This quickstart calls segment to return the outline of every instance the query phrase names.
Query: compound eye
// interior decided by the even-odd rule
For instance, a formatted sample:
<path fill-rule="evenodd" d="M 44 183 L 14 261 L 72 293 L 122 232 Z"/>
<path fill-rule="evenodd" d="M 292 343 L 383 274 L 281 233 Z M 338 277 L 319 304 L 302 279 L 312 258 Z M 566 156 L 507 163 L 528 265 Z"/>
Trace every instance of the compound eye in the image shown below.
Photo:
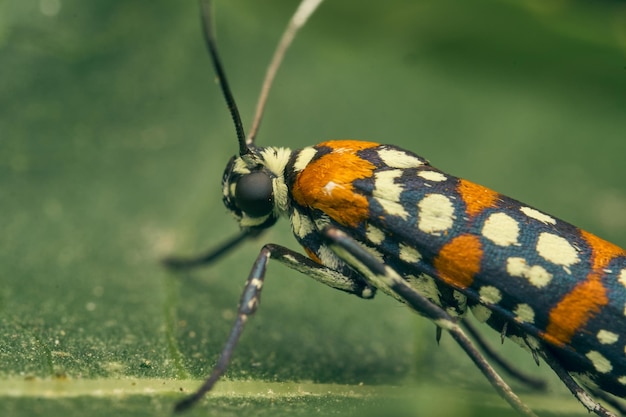
<path fill-rule="evenodd" d="M 257 171 L 243 176 L 237 181 L 237 185 L 235 189 L 235 193 L 236 205 L 244 212 L 251 217 L 262 217 L 267 215 L 273 211 L 273 193 L 272 180 L 268 174 L 262 171 Z"/>

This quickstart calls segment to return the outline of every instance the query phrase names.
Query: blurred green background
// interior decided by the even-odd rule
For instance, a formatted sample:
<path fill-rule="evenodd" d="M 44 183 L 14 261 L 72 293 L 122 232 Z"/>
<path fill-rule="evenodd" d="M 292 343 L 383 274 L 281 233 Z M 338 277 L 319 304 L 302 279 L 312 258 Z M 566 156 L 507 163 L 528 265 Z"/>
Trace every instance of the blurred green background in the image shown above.
<path fill-rule="evenodd" d="M 0 2 L 0 410 L 1 416 L 168 415 L 181 390 L 195 389 L 216 359 L 234 316 L 240 292 L 255 255 L 264 241 L 296 246 L 286 221 L 214 266 L 185 274 L 169 274 L 157 261 L 167 253 L 190 254 L 205 250 L 238 231 L 221 204 L 220 180 L 225 162 L 237 150 L 232 125 L 213 75 L 199 27 L 196 1 L 8 0 Z M 324 3 L 294 44 L 276 79 L 258 143 L 297 148 L 331 138 L 358 138 L 398 144 L 430 159 L 433 165 L 531 204 L 621 245 L 626 246 L 626 6 L 624 2 L 548 0 L 402 1 L 371 2 L 331 0 Z M 247 328 L 224 383 L 190 415 L 328 415 L 515 416 L 448 336 L 436 347 L 434 327 L 384 296 L 369 302 L 335 292 L 280 266 L 270 265 L 261 309 Z M 284 0 L 217 0 L 218 43 L 245 122 L 249 124 L 267 61 L 297 2 Z M 542 365 L 536 372 L 551 380 L 549 393 L 534 393 L 513 384 L 539 415 L 589 415 Z M 536 371 L 530 356 L 508 341 L 501 350 L 521 367 Z"/>

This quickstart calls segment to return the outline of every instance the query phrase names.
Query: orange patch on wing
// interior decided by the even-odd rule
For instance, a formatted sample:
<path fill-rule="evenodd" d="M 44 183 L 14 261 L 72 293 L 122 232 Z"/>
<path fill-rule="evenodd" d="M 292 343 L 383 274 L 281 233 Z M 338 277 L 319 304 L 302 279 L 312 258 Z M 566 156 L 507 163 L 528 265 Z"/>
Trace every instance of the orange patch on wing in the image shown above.
<path fill-rule="evenodd" d="M 553 344 L 560 345 L 569 343 L 574 334 L 582 329 L 592 317 L 600 312 L 601 308 L 608 303 L 607 290 L 602 283 L 603 269 L 607 267 L 611 260 L 617 256 L 625 256 L 626 252 L 621 248 L 581 229 L 581 234 L 591 248 L 591 272 L 585 281 L 579 284 L 564 297 L 560 301 L 550 312 L 550 321 L 543 338 Z"/>
<path fill-rule="evenodd" d="M 498 199 L 499 194 L 496 192 L 488 188 L 463 179 L 460 179 L 457 189 L 462 199 L 466 205 L 466 210 L 467 214 L 473 217 L 485 209 L 494 206 Z"/>
<path fill-rule="evenodd" d="M 456 288 L 463 289 L 469 287 L 472 283 L 475 275 L 479 272 L 481 260 L 483 256 L 482 246 L 478 236 L 466 234 L 456 237 L 444 246 L 440 251 L 433 264 L 437 271 L 440 278 L 446 283 Z"/>
<path fill-rule="evenodd" d="M 352 184 L 355 180 L 371 177 L 375 168 L 372 163 L 356 155 L 357 151 L 378 146 L 378 143 L 347 140 L 322 142 L 318 146 L 332 147 L 333 151 L 310 163 L 297 176 L 292 192 L 295 201 L 300 205 L 321 210 L 342 225 L 354 227 L 369 217 L 369 207 L 367 199 L 362 195 L 355 192 Z"/>
<path fill-rule="evenodd" d="M 559 302 L 551 311 L 549 317 L 549 323 L 544 334 L 542 335 L 545 340 L 559 346 L 569 343 L 576 332 L 583 328 L 591 317 L 600 312 L 601 308 L 607 304 L 608 300 L 606 290 L 601 281 L 600 275 L 591 273 L 584 282 L 580 283 L 564 297 Z"/>
<path fill-rule="evenodd" d="M 626 252 L 621 248 L 594 235 L 581 229 L 581 234 L 590 246 L 592 250 L 592 270 L 597 272 L 607 266 L 611 260 L 617 256 L 625 256 Z"/>
<path fill-rule="evenodd" d="M 315 146 L 318 147 L 328 147 L 332 148 L 336 152 L 349 152 L 353 153 L 360 150 L 376 147 L 380 145 L 379 143 L 365 141 L 351 140 L 331 140 L 329 141 L 322 142 Z"/>

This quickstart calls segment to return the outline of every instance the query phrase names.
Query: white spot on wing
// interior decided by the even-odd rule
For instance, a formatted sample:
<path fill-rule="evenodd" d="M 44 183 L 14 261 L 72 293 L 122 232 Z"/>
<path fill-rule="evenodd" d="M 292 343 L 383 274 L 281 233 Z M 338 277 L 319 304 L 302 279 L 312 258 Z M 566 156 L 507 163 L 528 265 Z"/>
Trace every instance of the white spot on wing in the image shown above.
<path fill-rule="evenodd" d="M 550 216 L 540 212 L 539 211 L 529 207 L 521 207 L 520 210 L 523 213 L 527 216 L 534 219 L 542 222 L 546 224 L 552 224 L 552 225 L 556 224 L 556 220 Z"/>
<path fill-rule="evenodd" d="M 375 187 L 372 194 L 375 199 L 383 208 L 386 214 L 398 216 L 405 220 L 409 215 L 400 203 L 400 195 L 403 189 L 401 184 L 396 183 L 395 179 L 399 178 L 402 174 L 402 170 L 388 170 L 375 173 Z"/>
<path fill-rule="evenodd" d="M 454 212 L 454 207 L 450 199 L 446 196 L 439 194 L 427 194 L 418 204 L 418 228 L 422 231 L 429 234 L 438 235 L 452 227 L 455 219 Z"/>
<path fill-rule="evenodd" d="M 380 199 L 391 201 L 396 203 L 400 201 L 400 195 L 403 190 L 402 184 L 396 183 L 396 179 L 402 175 L 402 170 L 388 170 L 386 171 L 382 171 L 376 172 L 374 181 L 375 185 L 372 195 Z"/>
<path fill-rule="evenodd" d="M 598 372 L 602 373 L 606 373 L 610 372 L 613 368 L 609 360 L 597 351 L 589 351 L 585 356 L 591 361 L 594 367 Z"/>
<path fill-rule="evenodd" d="M 399 246 L 399 255 L 400 259 L 408 263 L 415 264 L 422 258 L 421 254 L 414 248 L 410 246 L 401 243 Z"/>
<path fill-rule="evenodd" d="M 483 226 L 482 235 L 496 244 L 500 246 L 508 246 L 517 244 L 520 229 L 517 221 L 505 213 L 494 213 L 487 218 Z"/>
<path fill-rule="evenodd" d="M 385 236 L 384 232 L 374 226 L 368 224 L 367 228 L 366 235 L 369 241 L 374 244 L 377 245 L 382 243 L 385 237 Z"/>
<path fill-rule="evenodd" d="M 485 322 L 491 317 L 492 313 L 492 311 L 487 307 L 483 305 L 479 304 L 478 304 L 471 307 L 472 314 L 476 317 L 477 320 L 481 322 Z"/>
<path fill-rule="evenodd" d="M 441 306 L 440 293 L 433 278 L 425 274 L 421 274 L 417 277 L 410 275 L 408 277 L 410 286 L 422 295 L 427 298 L 434 303 Z"/>
<path fill-rule="evenodd" d="M 602 344 L 611 344 L 615 343 L 619 339 L 619 335 L 615 333 L 605 330 L 601 330 L 596 334 L 598 341 Z"/>
<path fill-rule="evenodd" d="M 568 267 L 580 261 L 576 250 L 565 238 L 549 233 L 544 232 L 539 235 L 536 249 L 538 254 L 546 260 L 555 264 L 563 266 L 566 272 L 570 273 Z"/>
<path fill-rule="evenodd" d="M 515 315 L 515 320 L 519 322 L 530 323 L 530 324 L 534 323 L 535 315 L 534 311 L 530 305 L 522 303 L 517 305 L 513 311 Z"/>
<path fill-rule="evenodd" d="M 395 149 L 388 149 L 384 148 L 379 150 L 378 149 L 378 154 L 381 159 L 384 163 L 390 167 L 395 168 L 415 168 L 424 164 L 420 159 L 415 156 L 399 150 Z"/>
<path fill-rule="evenodd" d="M 529 266 L 524 258 L 515 257 L 507 258 L 507 264 L 506 266 L 508 274 L 514 277 L 522 277 L 527 279 L 534 286 L 538 288 L 543 288 L 550 282 L 553 276 L 540 265 Z"/>
<path fill-rule="evenodd" d="M 434 182 L 442 182 L 447 180 L 448 178 L 443 174 L 439 172 L 433 171 L 419 171 L 418 176 L 424 179 Z"/>
<path fill-rule="evenodd" d="M 467 297 L 462 293 L 458 291 L 454 290 L 453 293 L 453 297 L 457 303 L 457 307 L 460 311 L 465 312 L 467 309 Z"/>
<path fill-rule="evenodd" d="M 408 213 L 403 206 L 399 203 L 384 199 L 378 198 L 374 198 L 382 207 L 386 215 L 392 215 L 400 217 L 405 220 L 408 218 Z"/>
<path fill-rule="evenodd" d="M 524 338 L 519 336 L 512 335 L 507 337 L 509 338 L 509 339 L 527 351 L 531 351 L 530 350 L 526 344 L 526 342 Z"/>
<path fill-rule="evenodd" d="M 501 301 L 502 297 L 500 290 L 495 287 L 491 286 L 484 286 L 480 288 L 479 293 L 480 301 L 485 304 L 496 304 Z"/>

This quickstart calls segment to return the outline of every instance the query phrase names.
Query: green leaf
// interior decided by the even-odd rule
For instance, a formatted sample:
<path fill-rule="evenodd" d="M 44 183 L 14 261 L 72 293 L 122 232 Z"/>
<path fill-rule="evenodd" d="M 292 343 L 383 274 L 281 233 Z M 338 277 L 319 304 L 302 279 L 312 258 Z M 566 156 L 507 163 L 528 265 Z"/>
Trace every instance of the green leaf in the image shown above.
<path fill-rule="evenodd" d="M 182 275 L 163 270 L 158 261 L 167 254 L 191 254 L 209 249 L 238 231 L 222 206 L 220 178 L 227 159 L 237 151 L 232 125 L 213 75 L 200 32 L 198 10 L 195 2 L 41 0 L 0 3 L 0 414 L 13 416 L 126 415 L 169 415 L 174 402 L 198 386 L 216 360 L 231 325 L 245 278 L 260 247 L 267 241 L 297 247 L 286 221 L 214 266 Z M 618 2 L 396 1 L 383 2 L 327 1 L 297 39 L 277 77 L 258 143 L 297 148 L 333 138 L 357 138 L 398 144 L 430 159 L 435 166 L 518 198 L 619 244 L 626 242 L 626 186 L 624 180 L 626 85 L 624 17 Z M 368 302 L 330 290 L 292 271 L 271 264 L 260 310 L 250 322 L 226 376 L 192 415 L 394 415 L 457 416 L 514 415 L 449 337 L 437 349 L 433 326 L 384 296 Z M 249 124 L 267 61 L 296 4 L 291 1 L 217 1 L 216 17 L 220 50 L 245 123 Z M 588 415 L 542 365 L 542 372 L 552 383 L 550 393 L 530 393 L 514 385 L 537 412 Z M 519 366 L 534 368 L 530 356 L 507 341 L 506 352 Z"/>

